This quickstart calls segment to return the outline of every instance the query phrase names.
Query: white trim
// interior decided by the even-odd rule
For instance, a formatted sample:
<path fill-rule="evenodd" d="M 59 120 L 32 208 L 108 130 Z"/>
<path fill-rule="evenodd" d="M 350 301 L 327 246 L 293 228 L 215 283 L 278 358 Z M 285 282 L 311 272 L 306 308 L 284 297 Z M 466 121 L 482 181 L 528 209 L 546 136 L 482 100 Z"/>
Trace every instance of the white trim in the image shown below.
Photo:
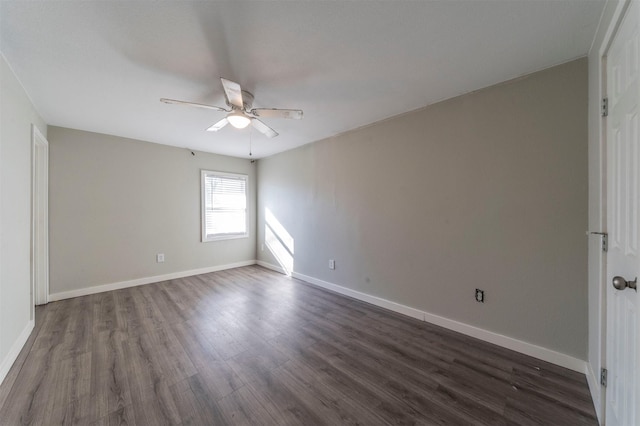
<path fill-rule="evenodd" d="M 49 285 L 49 229 L 48 222 L 49 218 L 48 199 L 48 172 L 49 144 L 47 140 L 35 124 L 32 124 L 31 157 L 31 271 L 31 319 L 35 319 L 34 305 L 43 305 L 48 303 Z M 43 188 L 38 187 L 37 178 L 42 175 Z M 43 227 L 37 226 L 39 222 L 39 215 L 44 216 Z M 38 160 L 43 161 L 40 169 Z"/>
<path fill-rule="evenodd" d="M 248 260 L 234 263 L 178 272 L 162 275 L 147 277 L 101 285 L 86 287 L 80 289 L 50 294 L 49 301 L 55 301 L 77 297 L 115 290 L 171 280 L 196 275 L 214 272 L 229 269 L 252 265 L 256 265 L 256 260 Z"/>
<path fill-rule="evenodd" d="M 6 356 L 5 357 L 0 364 L 0 385 L 3 382 L 27 341 L 30 335 L 33 330 L 35 325 L 35 321 L 30 320 L 19 336 L 16 340 Z"/>
<path fill-rule="evenodd" d="M 603 389 L 600 383 L 598 376 L 596 376 L 592 368 L 592 366 L 588 361 L 585 366 L 585 374 L 588 386 L 592 399 L 598 420 L 601 425 L 605 419 L 602 416 L 601 397 L 602 393 L 601 390 Z"/>
<path fill-rule="evenodd" d="M 438 325 L 443 327 L 508 349 L 560 366 L 582 373 L 584 373 L 586 361 L 540 346 L 493 332 L 463 323 L 443 317 L 425 312 L 425 321 Z"/>
<path fill-rule="evenodd" d="M 234 239 L 249 238 L 249 228 L 249 176 L 246 174 L 242 174 L 223 172 L 201 169 L 201 242 L 205 243 L 209 242 Z M 243 180 L 245 184 L 245 232 L 241 233 L 217 234 L 209 236 L 206 231 L 206 191 L 205 184 L 207 176 L 211 176 L 212 175 L 216 177 Z"/>
<path fill-rule="evenodd" d="M 587 56 L 588 58 L 590 54 L 593 50 L 598 37 L 599 30 L 602 25 L 602 22 L 605 15 L 606 9 L 606 4 L 602 9 L 599 17 L 597 27 L 596 25 L 596 30 L 594 33 L 589 50 L 588 51 Z"/>
<path fill-rule="evenodd" d="M 284 275 L 288 275 L 285 270 L 281 267 L 264 261 L 258 260 L 256 264 L 263 267 L 280 273 Z"/>
<path fill-rule="evenodd" d="M 401 304 L 354 290 L 335 284 L 295 272 L 293 272 L 292 277 L 323 288 L 375 305 L 411 317 L 424 321 L 424 312 Z"/>
<path fill-rule="evenodd" d="M 586 367 L 586 362 L 577 358 L 539 346 L 450 319 L 391 301 L 354 290 L 299 273 L 293 272 L 292 277 L 320 287 L 408 316 L 415 318 L 503 347 L 557 365 L 579 372 L 584 374 Z"/>
<path fill-rule="evenodd" d="M 616 4 L 616 9 L 613 14 L 605 33 L 602 43 L 599 49 L 599 55 L 601 59 L 607 55 L 610 46 L 621 22 L 628 7 L 632 0 L 621 0 Z M 601 65 L 602 67 L 602 60 Z M 601 89 L 602 92 L 602 86 Z"/>

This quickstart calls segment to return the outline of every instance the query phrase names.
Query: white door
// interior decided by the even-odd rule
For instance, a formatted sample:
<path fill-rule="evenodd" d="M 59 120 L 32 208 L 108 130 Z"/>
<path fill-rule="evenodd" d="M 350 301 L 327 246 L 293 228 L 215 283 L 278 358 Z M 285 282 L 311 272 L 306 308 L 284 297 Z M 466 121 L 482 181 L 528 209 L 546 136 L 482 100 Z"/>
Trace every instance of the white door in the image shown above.
<path fill-rule="evenodd" d="M 609 237 L 609 251 L 607 255 L 607 336 L 606 363 L 608 371 L 608 383 L 606 391 L 606 426 L 640 425 L 640 337 L 639 295 L 632 282 L 640 275 L 640 235 L 639 231 L 640 165 L 639 116 L 640 93 L 639 72 L 640 41 L 638 28 L 640 21 L 640 2 L 632 0 L 607 55 L 607 88 L 609 103 L 609 114 L 607 121 L 607 222 Z M 619 289 L 613 287 L 614 279 Z"/>
<path fill-rule="evenodd" d="M 32 126 L 32 244 L 31 248 L 32 262 L 32 312 L 31 319 L 34 319 L 33 305 L 48 304 L 49 282 L 48 224 L 48 142 L 36 126 Z"/>

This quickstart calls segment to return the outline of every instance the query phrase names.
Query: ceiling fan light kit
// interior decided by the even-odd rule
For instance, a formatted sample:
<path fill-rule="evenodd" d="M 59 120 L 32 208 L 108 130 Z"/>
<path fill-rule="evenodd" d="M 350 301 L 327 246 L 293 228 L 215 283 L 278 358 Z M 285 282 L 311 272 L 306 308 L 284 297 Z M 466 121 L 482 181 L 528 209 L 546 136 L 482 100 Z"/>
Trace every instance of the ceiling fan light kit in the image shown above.
<path fill-rule="evenodd" d="M 229 123 L 234 127 L 238 129 L 243 129 L 247 127 L 250 123 L 251 119 L 243 113 L 239 111 L 234 111 L 226 117 Z"/>
<path fill-rule="evenodd" d="M 262 108 L 252 109 L 253 100 L 254 98 L 252 94 L 242 89 L 238 83 L 222 78 L 221 79 L 222 85 L 224 89 L 226 102 L 230 109 L 209 105 L 192 102 L 163 98 L 160 99 L 161 102 L 169 104 L 177 104 L 209 109 L 218 111 L 227 112 L 227 116 L 206 129 L 208 131 L 218 131 L 229 124 L 238 129 L 244 129 L 250 124 L 268 138 L 278 137 L 278 133 L 259 119 L 257 117 L 269 118 L 301 119 L 303 115 L 303 110 L 268 108 Z"/>

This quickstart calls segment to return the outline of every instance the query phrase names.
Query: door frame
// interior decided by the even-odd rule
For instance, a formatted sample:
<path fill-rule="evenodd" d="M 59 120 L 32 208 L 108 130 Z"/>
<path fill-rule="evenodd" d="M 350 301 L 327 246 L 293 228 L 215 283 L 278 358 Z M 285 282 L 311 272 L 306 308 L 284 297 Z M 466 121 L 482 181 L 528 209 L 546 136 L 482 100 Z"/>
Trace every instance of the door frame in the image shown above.
<path fill-rule="evenodd" d="M 49 145 L 47 140 L 34 123 L 32 126 L 32 144 L 31 201 L 31 320 L 35 320 L 35 305 L 40 305 L 48 303 L 49 293 L 49 259 L 48 200 L 48 179 Z"/>
<path fill-rule="evenodd" d="M 608 96 L 607 83 L 607 58 L 610 49 L 632 0 L 619 0 L 603 39 L 599 52 L 599 97 L 594 101 L 600 104 L 601 100 Z M 607 203 L 607 175 L 608 171 L 607 164 L 607 120 L 601 120 L 598 127 L 599 132 L 600 176 L 600 198 L 599 202 L 600 212 L 600 228 L 608 232 L 607 225 L 608 214 Z M 607 264 L 608 260 L 606 252 L 602 257 L 600 263 L 600 284 L 598 293 L 600 297 L 599 303 L 601 315 L 600 320 L 600 368 L 607 368 L 607 327 L 608 323 L 607 300 Z M 601 424 L 605 424 L 607 403 L 606 387 L 601 386 L 599 398 L 600 412 L 599 420 Z"/>

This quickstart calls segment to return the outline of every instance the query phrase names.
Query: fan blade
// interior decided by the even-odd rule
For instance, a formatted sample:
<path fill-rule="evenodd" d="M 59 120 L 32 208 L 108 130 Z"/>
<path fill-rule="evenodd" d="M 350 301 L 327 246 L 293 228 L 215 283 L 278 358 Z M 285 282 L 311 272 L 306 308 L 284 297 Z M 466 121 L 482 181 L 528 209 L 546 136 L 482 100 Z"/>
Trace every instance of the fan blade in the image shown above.
<path fill-rule="evenodd" d="M 224 118 L 213 125 L 206 129 L 208 131 L 217 131 L 221 129 L 226 126 L 229 122 L 227 118 L 226 117 Z"/>
<path fill-rule="evenodd" d="M 257 109 L 253 109 L 249 112 L 257 117 L 270 118 L 276 118 L 297 119 L 301 119 L 303 116 L 303 110 L 286 109 L 266 108 L 259 108 Z"/>
<path fill-rule="evenodd" d="M 269 138 L 272 138 L 278 136 L 278 133 L 258 119 L 257 118 L 253 118 L 252 117 L 251 122 L 252 126 Z"/>
<path fill-rule="evenodd" d="M 241 110 L 244 110 L 244 106 L 242 96 L 242 91 L 241 87 L 238 83 L 222 78 L 221 80 L 225 93 L 227 100 L 229 104 L 238 108 Z"/>
<path fill-rule="evenodd" d="M 229 112 L 225 109 L 220 107 L 209 105 L 178 100 L 163 98 L 161 98 L 160 101 L 167 104 L 175 104 L 184 105 L 202 108 L 211 109 L 219 111 Z"/>

